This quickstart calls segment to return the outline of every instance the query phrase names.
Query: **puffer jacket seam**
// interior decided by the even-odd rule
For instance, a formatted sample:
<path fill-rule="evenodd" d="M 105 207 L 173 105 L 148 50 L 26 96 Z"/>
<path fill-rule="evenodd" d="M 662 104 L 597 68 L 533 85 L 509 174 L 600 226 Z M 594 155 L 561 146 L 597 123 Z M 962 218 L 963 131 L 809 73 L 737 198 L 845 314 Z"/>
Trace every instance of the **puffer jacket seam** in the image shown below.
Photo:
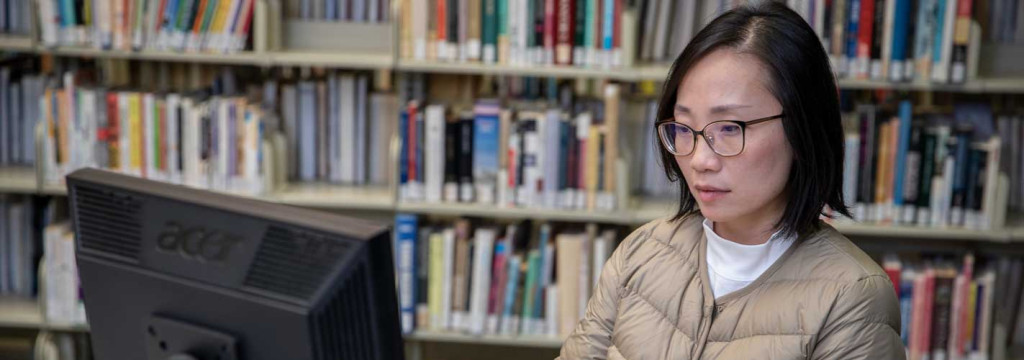
<path fill-rule="evenodd" d="M 757 334 L 751 335 L 735 338 L 728 340 L 712 340 L 710 339 L 706 342 L 713 343 L 730 343 L 741 340 L 758 337 L 769 337 L 773 336 L 782 337 L 791 337 L 795 336 L 806 337 L 812 337 L 817 334 L 793 333 L 780 333 L 778 334 Z"/>
<path fill-rule="evenodd" d="M 881 276 L 877 274 L 873 274 L 851 255 L 846 251 L 840 248 L 833 240 L 833 235 L 825 235 L 824 241 L 831 247 L 844 257 L 848 259 L 853 263 L 857 265 L 858 267 L 864 274 L 855 281 L 854 282 L 860 281 L 869 277 L 876 276 Z"/>
<path fill-rule="evenodd" d="M 669 320 L 669 316 L 662 311 L 649 300 L 640 293 L 634 289 L 627 287 L 622 288 L 635 296 L 642 301 L 641 302 L 645 304 L 651 308 L 661 316 L 660 318 L 666 323 L 669 324 L 672 329 L 680 333 L 693 343 L 695 341 L 692 337 L 688 336 L 683 330 L 679 328 Z"/>
<path fill-rule="evenodd" d="M 699 272 L 699 267 L 691 262 L 692 255 L 688 254 L 684 254 L 681 250 L 652 236 L 652 237 L 647 238 L 653 240 L 657 244 L 663 246 L 668 249 L 670 253 L 676 256 L 681 260 L 684 265 L 692 270 L 698 270 Z"/>

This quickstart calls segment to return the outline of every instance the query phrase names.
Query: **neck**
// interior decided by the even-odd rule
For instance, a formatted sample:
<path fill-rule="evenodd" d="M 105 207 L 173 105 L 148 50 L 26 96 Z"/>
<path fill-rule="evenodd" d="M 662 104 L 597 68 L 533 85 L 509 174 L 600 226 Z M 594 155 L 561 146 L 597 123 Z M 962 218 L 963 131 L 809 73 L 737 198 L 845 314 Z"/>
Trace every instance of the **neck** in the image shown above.
<path fill-rule="evenodd" d="M 757 223 L 735 221 L 731 222 L 713 222 L 713 230 L 721 237 L 733 242 L 744 245 L 759 245 L 768 242 L 775 231 L 775 222 L 763 222 Z"/>

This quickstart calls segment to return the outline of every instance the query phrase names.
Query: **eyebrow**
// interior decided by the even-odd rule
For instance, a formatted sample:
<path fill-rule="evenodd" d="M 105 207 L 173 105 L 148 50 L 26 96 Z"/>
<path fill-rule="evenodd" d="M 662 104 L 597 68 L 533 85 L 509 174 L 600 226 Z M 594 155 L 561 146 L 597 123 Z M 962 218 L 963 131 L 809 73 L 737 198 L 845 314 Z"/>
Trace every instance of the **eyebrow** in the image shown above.
<path fill-rule="evenodd" d="M 711 108 L 711 114 L 718 114 L 730 111 L 731 110 L 751 107 L 751 105 L 733 104 L 727 104 L 723 105 L 718 105 Z M 675 107 L 675 112 L 688 114 L 692 112 L 690 109 L 682 105 L 676 104 Z"/>

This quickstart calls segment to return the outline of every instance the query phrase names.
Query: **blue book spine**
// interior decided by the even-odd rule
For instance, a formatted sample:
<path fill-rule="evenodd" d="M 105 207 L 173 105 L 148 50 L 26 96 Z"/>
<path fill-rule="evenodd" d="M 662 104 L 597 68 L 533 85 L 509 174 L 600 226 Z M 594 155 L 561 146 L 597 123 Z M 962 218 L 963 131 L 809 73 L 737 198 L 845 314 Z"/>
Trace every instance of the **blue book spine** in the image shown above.
<path fill-rule="evenodd" d="M 912 279 L 907 279 L 905 278 L 900 281 L 900 288 L 899 297 L 901 317 L 901 336 L 905 345 L 909 345 L 910 334 L 912 327 L 911 316 L 913 308 L 913 288 L 914 288 Z"/>
<path fill-rule="evenodd" d="M 315 129 L 316 123 L 315 114 L 316 110 L 314 84 L 311 82 L 304 82 L 299 84 L 300 98 L 300 121 L 299 128 L 300 158 L 301 162 L 300 173 L 300 178 L 305 181 L 311 181 L 315 179 L 316 175 L 316 140 Z"/>
<path fill-rule="evenodd" d="M 848 19 L 846 35 L 846 58 L 850 60 L 848 65 L 851 70 L 849 73 L 853 74 L 853 64 L 852 60 L 857 58 L 857 45 L 859 33 L 858 31 L 860 7 L 860 0 L 850 0 L 848 3 Z"/>
<path fill-rule="evenodd" d="M 543 275 L 547 275 L 544 268 L 549 261 L 548 258 L 554 255 L 549 252 L 547 246 L 550 236 L 550 226 L 542 226 L 539 239 L 539 249 L 541 253 L 541 258 L 539 262 L 537 289 L 534 294 L 534 301 L 533 318 L 538 319 L 543 319 L 543 310 L 545 306 L 544 296 L 545 290 L 550 280 Z"/>
<path fill-rule="evenodd" d="M 962 133 L 957 135 L 957 141 L 955 150 L 954 167 L 953 192 L 954 194 L 963 193 L 966 187 L 966 180 L 970 147 L 970 140 L 971 138 L 969 133 Z"/>
<path fill-rule="evenodd" d="M 934 31 L 932 55 L 933 64 L 939 64 L 942 60 L 943 31 L 945 26 L 951 26 L 952 24 L 944 24 L 946 8 L 947 8 L 946 1 L 956 1 L 954 0 L 936 0 L 936 7 L 935 12 L 936 16 L 934 20 Z M 923 74 L 927 76 L 931 74 Z"/>
<path fill-rule="evenodd" d="M 177 21 L 176 17 L 178 12 L 177 9 L 179 2 L 178 0 L 167 0 L 164 10 L 162 27 L 166 34 L 171 34 L 174 32 Z"/>
<path fill-rule="evenodd" d="M 424 146 L 425 136 L 424 112 L 417 112 L 415 120 L 416 130 L 416 147 L 415 151 L 416 161 L 416 180 L 422 183 L 425 178 L 424 173 L 424 166 L 425 158 L 423 150 Z"/>
<path fill-rule="evenodd" d="M 416 215 L 408 214 L 397 214 L 396 219 L 396 242 L 398 285 L 401 325 L 403 334 L 412 333 L 415 328 L 415 305 L 416 283 L 415 279 L 416 271 L 416 245 L 418 230 L 418 220 Z"/>
<path fill-rule="evenodd" d="M 908 30 L 910 11 L 910 0 L 896 0 L 892 39 L 891 60 L 894 62 L 903 62 L 906 58 L 906 44 L 908 40 Z"/>
<path fill-rule="evenodd" d="M 333 0 L 327 0 L 325 10 L 325 20 L 334 20 L 338 18 L 337 9 L 337 2 Z"/>
<path fill-rule="evenodd" d="M 607 50 L 611 50 L 613 46 L 614 23 L 615 19 L 615 0 L 605 0 L 602 9 L 604 13 L 601 25 L 602 25 L 602 41 L 603 49 Z"/>
<path fill-rule="evenodd" d="M 408 183 L 408 148 L 409 144 L 408 133 L 408 111 L 402 111 L 400 115 L 398 129 L 400 142 L 399 163 L 399 185 L 405 185 Z"/>
<path fill-rule="evenodd" d="M 473 129 L 474 133 L 473 138 L 473 173 L 474 181 L 480 185 L 482 180 L 493 184 L 496 181 L 499 168 L 499 118 L 496 106 L 487 105 L 479 107 L 475 117 Z"/>
<path fill-rule="evenodd" d="M 519 282 L 521 259 L 510 253 L 507 271 L 507 278 L 503 310 L 502 322 L 505 323 L 510 322 L 514 316 L 513 314 L 515 301 L 516 288 Z M 518 333 L 516 328 L 511 331 Z"/>
<path fill-rule="evenodd" d="M 60 19 L 63 26 L 61 27 L 70 27 L 75 26 L 76 22 L 73 0 L 61 0 L 61 8 L 60 10 L 61 14 Z"/>
<path fill-rule="evenodd" d="M 912 117 L 912 103 L 908 100 L 904 100 L 900 102 L 898 111 L 899 117 L 899 135 L 897 149 L 897 161 L 894 178 L 893 203 L 896 207 L 903 205 L 904 182 L 907 154 L 909 147 Z"/>

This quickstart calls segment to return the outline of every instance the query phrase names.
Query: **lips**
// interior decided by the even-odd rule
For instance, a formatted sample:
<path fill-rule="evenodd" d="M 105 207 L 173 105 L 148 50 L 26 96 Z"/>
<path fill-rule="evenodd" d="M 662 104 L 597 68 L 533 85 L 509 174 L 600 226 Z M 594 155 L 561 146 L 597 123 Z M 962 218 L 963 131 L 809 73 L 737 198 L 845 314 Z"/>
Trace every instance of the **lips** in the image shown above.
<path fill-rule="evenodd" d="M 694 186 L 695 190 L 697 190 L 695 195 L 704 203 L 711 202 L 718 200 L 722 198 L 731 191 L 724 189 L 708 185 L 699 184 Z"/>

